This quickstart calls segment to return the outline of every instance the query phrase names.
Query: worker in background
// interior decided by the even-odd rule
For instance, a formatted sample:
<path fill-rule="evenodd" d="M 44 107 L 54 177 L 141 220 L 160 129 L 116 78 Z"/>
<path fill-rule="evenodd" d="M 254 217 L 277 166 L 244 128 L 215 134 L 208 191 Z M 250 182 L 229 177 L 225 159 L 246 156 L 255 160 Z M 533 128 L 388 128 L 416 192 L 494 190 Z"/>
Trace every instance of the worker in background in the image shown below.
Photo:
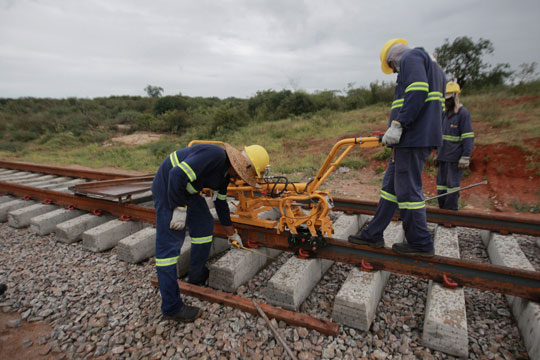
<path fill-rule="evenodd" d="M 437 149 L 437 153 L 435 164 L 438 168 L 437 181 L 437 194 L 439 195 L 459 189 L 463 172 L 470 165 L 470 157 L 473 147 L 474 135 L 469 111 L 459 102 L 460 86 L 454 82 L 449 82 L 446 87 L 445 113 L 443 119 L 443 125 L 442 146 Z M 440 209 L 458 210 L 458 200 L 461 192 L 457 191 L 454 193 L 437 198 Z"/>
<path fill-rule="evenodd" d="M 389 224 L 398 208 L 407 242 L 394 244 L 392 249 L 398 253 L 433 257 L 434 251 L 433 241 L 427 227 L 425 203 L 422 188 L 422 172 L 427 159 L 434 148 L 441 145 L 442 133 L 441 129 L 445 86 L 445 75 L 433 57 L 422 48 L 409 48 L 406 39 L 392 39 L 385 43 L 380 53 L 381 67 L 385 74 L 398 73 L 396 86 L 387 129 L 382 139 L 383 144 L 392 148 L 392 154 L 384 176 L 380 199 L 374 217 L 360 233 L 349 237 L 349 242 L 379 248 L 384 246 L 383 232 Z"/>
<path fill-rule="evenodd" d="M 182 300 L 177 282 L 177 264 L 187 228 L 191 238 L 190 264 L 188 282 L 197 285 L 205 284 L 209 274 L 206 264 L 213 238 L 214 222 L 206 201 L 199 193 L 204 188 L 212 189 L 214 193 L 214 204 L 220 222 L 223 226 L 231 243 L 235 241 L 242 246 L 242 240 L 232 225 L 229 208 L 226 199 L 230 176 L 239 178 L 254 187 L 258 187 L 256 179 L 270 162 L 266 149 L 258 145 L 248 146 L 241 152 L 224 142 L 223 147 L 211 144 L 199 144 L 178 150 L 170 154 L 162 163 L 153 180 L 152 190 L 156 215 L 156 268 L 162 301 L 161 310 L 166 319 L 184 322 L 194 321 L 201 313 L 201 308 L 185 305 Z"/>

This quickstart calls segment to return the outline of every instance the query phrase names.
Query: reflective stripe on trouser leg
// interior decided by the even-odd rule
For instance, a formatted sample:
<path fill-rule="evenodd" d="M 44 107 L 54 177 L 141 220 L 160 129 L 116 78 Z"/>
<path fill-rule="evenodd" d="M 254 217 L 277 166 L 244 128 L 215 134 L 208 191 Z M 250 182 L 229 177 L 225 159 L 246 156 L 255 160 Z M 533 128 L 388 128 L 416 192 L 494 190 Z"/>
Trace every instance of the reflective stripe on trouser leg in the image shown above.
<path fill-rule="evenodd" d="M 381 197 L 379 201 L 375 215 L 366 227 L 362 231 L 361 236 L 362 238 L 376 242 L 383 241 L 384 239 L 383 235 L 384 231 L 392 219 L 397 209 L 397 198 L 395 197 L 394 184 L 394 179 L 395 163 L 390 159 L 387 169 L 383 178 L 383 185 L 381 191 Z"/>
<path fill-rule="evenodd" d="M 458 162 L 442 162 L 443 169 L 437 177 L 437 186 L 438 192 L 444 193 L 454 191 L 460 188 L 461 178 L 462 178 L 463 170 L 458 168 Z M 439 202 L 440 208 L 443 209 L 458 210 L 458 201 L 460 197 L 460 193 L 458 192 L 453 193 L 453 194 L 442 197 L 445 201 L 443 203 Z"/>
<path fill-rule="evenodd" d="M 161 309 L 164 315 L 173 315 L 179 312 L 183 306 L 183 302 L 180 295 L 180 291 L 177 282 L 177 263 L 180 252 L 185 236 L 185 230 L 178 231 L 170 229 L 170 222 L 172 218 L 172 211 L 164 204 L 155 197 L 154 200 L 156 211 L 156 269 L 162 301 Z"/>
<path fill-rule="evenodd" d="M 395 154 L 396 158 L 394 179 L 396 195 L 400 210 L 400 216 L 407 241 L 411 247 L 423 251 L 429 251 L 433 250 L 433 240 L 427 228 L 426 211 L 422 189 L 422 173 L 427 159 L 432 149 L 423 147 L 418 148 L 395 148 Z"/>
<path fill-rule="evenodd" d="M 197 194 L 188 197 L 187 225 L 191 239 L 191 246 L 189 280 L 196 282 L 203 279 L 206 275 L 206 264 L 212 244 L 214 227 L 214 220 L 211 214 L 205 199 Z"/>
<path fill-rule="evenodd" d="M 446 181 L 447 176 L 448 162 L 439 161 L 437 176 L 436 182 L 437 186 L 437 195 L 441 195 L 446 193 L 448 187 Z M 442 196 L 444 197 L 437 198 L 439 207 L 441 209 L 445 209 L 446 199 L 447 201 L 447 196 Z"/>

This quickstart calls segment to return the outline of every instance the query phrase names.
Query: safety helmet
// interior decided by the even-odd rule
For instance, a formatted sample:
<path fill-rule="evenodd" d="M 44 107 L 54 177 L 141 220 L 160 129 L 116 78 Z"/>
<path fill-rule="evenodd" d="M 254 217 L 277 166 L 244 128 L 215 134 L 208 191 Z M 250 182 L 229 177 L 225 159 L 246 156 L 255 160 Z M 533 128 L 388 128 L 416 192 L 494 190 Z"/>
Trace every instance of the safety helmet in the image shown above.
<path fill-rule="evenodd" d="M 259 145 L 252 145 L 244 147 L 244 151 L 245 151 L 249 159 L 254 167 L 258 177 L 261 177 L 261 173 L 263 173 L 265 169 L 269 164 L 269 156 L 265 148 Z"/>
<path fill-rule="evenodd" d="M 380 53 L 381 66 L 383 73 L 388 74 L 389 74 L 393 73 L 393 69 L 391 68 L 387 62 L 387 56 L 390 49 L 396 44 L 400 43 L 408 46 L 408 42 L 406 40 L 399 38 L 395 38 L 397 39 L 392 39 L 386 42 L 383 46 Z"/>
<path fill-rule="evenodd" d="M 455 82 L 448 82 L 446 86 L 446 92 L 447 96 L 454 93 L 460 94 L 460 85 Z"/>
<path fill-rule="evenodd" d="M 261 177 L 261 174 L 269 164 L 269 156 L 265 149 L 259 145 L 246 146 L 242 152 L 227 143 L 223 143 L 225 150 L 230 161 L 231 165 L 240 178 L 251 186 L 254 187 L 259 187 L 257 183 L 257 177 Z"/>

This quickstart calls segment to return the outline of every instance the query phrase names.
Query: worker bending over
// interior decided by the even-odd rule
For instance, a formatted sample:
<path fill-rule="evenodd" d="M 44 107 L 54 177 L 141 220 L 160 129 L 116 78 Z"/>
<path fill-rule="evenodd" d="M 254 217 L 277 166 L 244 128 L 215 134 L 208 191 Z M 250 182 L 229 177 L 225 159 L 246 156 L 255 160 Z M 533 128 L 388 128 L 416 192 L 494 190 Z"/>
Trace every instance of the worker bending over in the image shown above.
<path fill-rule="evenodd" d="M 438 148 L 435 163 L 438 167 L 437 180 L 437 194 L 439 195 L 459 189 L 463 172 L 470 164 L 470 157 L 473 147 L 474 135 L 469 111 L 459 102 L 460 86 L 454 82 L 449 82 L 446 87 L 446 92 L 445 111 L 443 119 L 443 125 L 442 146 Z M 440 209 L 458 210 L 458 201 L 461 193 L 457 191 L 454 193 L 437 198 Z"/>
<path fill-rule="evenodd" d="M 257 187 L 256 179 L 270 162 L 266 149 L 258 145 L 247 146 L 242 152 L 225 143 L 223 147 L 211 144 L 199 144 L 178 150 L 170 154 L 162 163 L 153 180 L 152 191 L 156 213 L 156 268 L 162 301 L 161 310 L 166 319 L 187 322 L 194 321 L 202 313 L 198 307 L 184 305 L 177 282 L 177 264 L 187 228 L 191 238 L 191 250 L 188 282 L 198 285 L 205 283 L 209 275 L 209 270 L 205 265 L 210 251 L 214 229 L 214 221 L 205 199 L 199 194 L 203 188 L 214 189 L 214 204 L 220 222 L 224 227 L 230 242 L 236 241 L 242 246 L 242 240 L 232 225 L 229 208 L 226 199 L 230 177 L 238 177 L 250 185 Z"/>
<path fill-rule="evenodd" d="M 396 252 L 410 255 L 433 256 L 434 252 L 433 240 L 427 228 L 425 203 L 422 188 L 422 172 L 427 159 L 434 148 L 440 146 L 442 134 L 441 129 L 445 86 L 446 80 L 443 72 L 434 59 L 422 48 L 410 49 L 405 39 L 392 39 L 385 43 L 380 53 L 381 67 L 385 74 L 398 73 L 396 86 L 388 124 L 389 126 L 382 139 L 382 143 L 392 148 L 392 155 L 383 179 L 381 195 L 375 215 L 366 227 L 359 234 L 348 237 L 350 242 L 379 248 L 384 246 L 383 233 L 398 208 L 407 242 L 394 244 L 392 248 Z"/>

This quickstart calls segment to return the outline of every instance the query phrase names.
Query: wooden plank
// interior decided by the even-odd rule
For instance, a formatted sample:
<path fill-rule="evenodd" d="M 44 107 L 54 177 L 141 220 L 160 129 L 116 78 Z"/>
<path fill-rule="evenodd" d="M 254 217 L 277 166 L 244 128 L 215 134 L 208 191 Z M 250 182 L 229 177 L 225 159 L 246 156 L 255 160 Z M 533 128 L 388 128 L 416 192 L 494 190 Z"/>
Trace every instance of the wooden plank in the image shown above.
<path fill-rule="evenodd" d="M 279 321 L 279 319 L 290 325 L 304 327 L 311 330 L 315 330 L 323 334 L 333 336 L 337 336 L 339 332 L 339 324 L 331 321 L 319 319 L 303 314 L 275 307 L 262 303 L 257 303 L 269 318 L 274 318 Z M 217 303 L 257 315 L 259 314 L 251 300 L 220 291 L 183 282 L 179 280 L 178 283 L 182 294 L 198 298 L 207 301 Z M 156 277 L 150 281 L 154 287 L 158 287 L 158 282 Z"/>

